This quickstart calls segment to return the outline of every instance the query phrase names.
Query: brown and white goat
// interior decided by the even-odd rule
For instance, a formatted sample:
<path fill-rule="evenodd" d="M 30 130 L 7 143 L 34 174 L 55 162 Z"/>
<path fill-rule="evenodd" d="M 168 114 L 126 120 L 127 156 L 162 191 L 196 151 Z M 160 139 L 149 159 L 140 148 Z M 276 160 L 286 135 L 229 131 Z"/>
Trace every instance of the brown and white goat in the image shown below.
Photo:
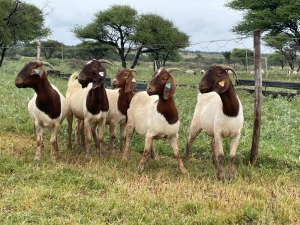
<path fill-rule="evenodd" d="M 198 98 L 190 128 L 190 133 L 187 140 L 184 158 L 188 158 L 191 146 L 194 140 L 201 130 L 213 138 L 212 143 L 213 157 L 214 163 L 217 169 L 217 177 L 222 180 L 225 178 L 224 171 L 224 154 L 222 140 L 225 136 L 231 138 L 230 147 L 230 178 L 233 178 L 235 174 L 235 170 L 234 166 L 235 156 L 240 137 L 241 130 L 243 126 L 244 119 L 242 105 L 237 95 L 233 85 L 229 77 L 228 71 L 231 70 L 236 76 L 236 74 L 232 67 L 215 65 L 210 67 L 201 80 L 199 84 L 199 91 Z"/>
<path fill-rule="evenodd" d="M 127 119 L 127 111 L 129 107 L 130 102 L 134 95 L 134 90 L 136 83 L 136 81 L 133 75 L 134 70 L 122 68 L 117 72 L 115 77 L 112 82 L 112 87 L 117 88 L 116 90 L 106 89 L 107 94 L 109 103 L 109 109 L 107 118 L 106 122 L 109 126 L 110 140 L 109 149 L 112 154 L 114 150 L 114 144 L 116 136 L 116 128 L 117 124 L 120 124 L 120 150 L 122 150 L 125 143 L 125 130 Z"/>
<path fill-rule="evenodd" d="M 141 135 L 145 137 L 145 143 L 143 156 L 139 164 L 140 171 L 144 170 L 145 163 L 150 153 L 153 154 L 153 139 L 169 138 L 175 156 L 177 160 L 179 169 L 183 173 L 187 172 L 183 164 L 179 153 L 178 144 L 178 132 L 180 123 L 177 110 L 173 96 L 175 92 L 176 85 L 173 78 L 170 74 L 174 69 L 167 70 L 163 68 L 156 71 L 155 71 L 149 84 L 148 83 L 147 92 L 143 91 L 136 94 L 132 99 L 129 108 L 127 112 L 128 118 L 126 129 L 126 143 L 123 152 L 123 159 L 128 159 L 128 154 L 129 146 L 134 130 Z"/>
<path fill-rule="evenodd" d="M 70 110 L 67 118 L 68 120 L 68 147 L 71 148 L 71 139 L 73 115 L 78 119 L 84 121 L 84 123 L 86 156 L 90 158 L 90 148 L 92 133 L 92 131 L 98 131 L 92 134 L 98 137 L 94 137 L 100 155 L 102 154 L 103 146 L 103 130 L 106 122 L 106 118 L 109 108 L 108 99 L 104 85 L 106 74 L 106 69 L 102 65 L 102 63 L 106 63 L 113 64 L 106 60 L 90 60 L 83 68 L 79 74 L 73 74 L 68 81 L 68 88 L 66 94 L 66 96 Z"/>
<path fill-rule="evenodd" d="M 65 98 L 55 86 L 50 83 L 46 75 L 45 70 L 43 66 L 47 66 L 52 67 L 49 63 L 41 61 L 33 61 L 26 64 L 21 70 L 18 74 L 15 80 L 15 84 L 17 88 L 31 88 L 35 90 L 35 94 L 28 104 L 28 110 L 30 115 L 33 120 L 36 134 L 37 141 L 37 145 L 35 157 L 35 160 L 40 160 L 43 146 L 43 128 L 48 126 L 51 130 L 51 136 L 50 140 L 51 144 L 51 152 L 50 154 L 51 160 L 56 161 L 56 152 L 58 149 L 57 139 L 57 135 L 59 131 L 60 126 L 67 114 L 68 110 L 68 106 Z"/>

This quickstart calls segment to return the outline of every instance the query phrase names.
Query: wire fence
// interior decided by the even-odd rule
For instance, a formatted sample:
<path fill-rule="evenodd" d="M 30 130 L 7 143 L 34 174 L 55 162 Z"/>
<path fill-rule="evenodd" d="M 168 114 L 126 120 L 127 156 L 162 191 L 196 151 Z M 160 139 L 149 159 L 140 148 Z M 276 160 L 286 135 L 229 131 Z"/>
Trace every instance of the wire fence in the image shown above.
<path fill-rule="evenodd" d="M 180 51 L 180 58 L 174 57 L 170 60 L 166 62 L 170 64 L 173 62 L 185 62 L 186 69 L 197 70 L 198 74 L 202 70 L 207 68 L 213 64 L 225 64 L 230 65 L 236 70 L 250 74 L 253 73 L 254 64 L 253 55 L 253 38 L 245 37 L 239 38 L 225 39 L 202 41 L 200 41 L 190 44 L 189 47 Z M 59 45 L 51 47 L 40 46 L 41 53 L 40 54 L 41 58 L 45 60 L 52 59 L 56 59 L 60 60 L 62 65 L 66 63 L 73 64 L 79 64 L 80 60 L 86 61 L 95 58 L 106 58 L 121 63 L 120 58 L 115 50 L 102 51 L 90 48 L 84 48 L 81 46 L 73 46 Z M 270 73 L 279 76 L 289 76 L 298 75 L 299 66 L 300 64 L 297 58 L 294 59 L 294 69 L 289 68 L 288 59 L 286 59 L 283 66 L 277 62 L 272 61 L 269 56 L 273 54 L 276 50 L 269 47 L 262 42 L 261 48 L 262 72 L 266 79 Z M 7 57 L 17 60 L 22 57 L 36 57 L 38 53 L 38 46 L 33 46 L 19 45 L 11 48 L 7 51 Z M 131 66 L 138 48 L 132 48 L 130 52 L 126 57 L 127 67 Z M 234 49 L 244 49 L 244 56 L 226 58 L 224 53 L 232 53 Z M 153 56 L 150 54 L 141 54 L 139 62 L 153 62 Z"/>

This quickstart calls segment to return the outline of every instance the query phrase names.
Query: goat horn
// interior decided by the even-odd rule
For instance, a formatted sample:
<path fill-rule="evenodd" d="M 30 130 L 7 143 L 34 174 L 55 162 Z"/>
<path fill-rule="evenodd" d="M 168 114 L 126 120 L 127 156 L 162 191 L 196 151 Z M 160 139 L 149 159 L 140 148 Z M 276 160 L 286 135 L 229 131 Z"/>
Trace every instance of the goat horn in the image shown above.
<path fill-rule="evenodd" d="M 36 61 L 40 66 L 45 65 L 43 66 L 48 66 L 53 69 L 54 69 L 50 63 L 43 61 Z"/>
<path fill-rule="evenodd" d="M 130 72 L 135 72 L 137 75 L 137 71 L 133 69 L 129 69 Z"/>
<path fill-rule="evenodd" d="M 169 68 L 165 70 L 169 73 L 170 73 L 174 71 L 179 71 L 184 72 L 184 71 L 178 68 Z"/>
<path fill-rule="evenodd" d="M 221 65 L 221 67 L 225 70 L 231 70 L 235 76 L 236 82 L 237 85 L 238 81 L 237 75 L 235 71 L 231 66 Z"/>
<path fill-rule="evenodd" d="M 115 65 L 111 62 L 107 60 L 101 59 L 97 61 L 101 62 L 99 63 L 106 63 L 112 65 L 113 66 Z"/>

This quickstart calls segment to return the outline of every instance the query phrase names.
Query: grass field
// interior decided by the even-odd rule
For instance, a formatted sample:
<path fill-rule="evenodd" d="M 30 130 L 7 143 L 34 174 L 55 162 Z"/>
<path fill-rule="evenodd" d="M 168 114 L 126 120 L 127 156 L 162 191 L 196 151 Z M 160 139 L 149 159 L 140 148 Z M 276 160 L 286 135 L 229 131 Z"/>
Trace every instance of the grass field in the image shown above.
<path fill-rule="evenodd" d="M 210 159 L 210 138 L 201 133 L 192 146 L 191 159 L 184 163 L 189 172 L 187 175 L 180 174 L 169 143 L 161 140 L 155 142 L 155 147 L 159 157 L 157 161 L 149 160 L 143 173 L 139 173 L 137 169 L 144 143 L 141 137 L 134 135 L 131 145 L 129 161 L 121 161 L 121 153 L 99 158 L 94 150 L 91 160 L 87 160 L 83 149 L 76 147 L 71 151 L 67 151 L 67 122 L 63 122 L 59 136 L 59 155 L 56 164 L 50 161 L 49 131 L 45 129 L 45 148 L 40 162 L 33 161 L 36 143 L 27 109 L 27 103 L 34 93 L 32 89 L 17 89 L 14 85 L 14 79 L 26 61 L 8 61 L 0 69 L 0 81 L 2 85 L 0 95 L 0 224 L 300 224 L 300 96 L 289 100 L 282 98 L 263 97 L 261 133 L 258 158 L 255 166 L 249 166 L 249 159 L 253 128 L 253 96 L 246 92 L 237 90 L 243 106 L 245 121 L 236 157 L 236 178 L 232 181 L 219 182 L 216 178 L 216 171 Z M 179 140 L 180 149 L 182 155 L 196 101 L 197 89 L 179 87 L 176 91 L 175 98 L 181 121 Z M 173 72 L 173 76 L 177 83 L 198 84 L 200 77 Z M 152 66 L 137 66 L 137 80 L 149 80 Z M 48 77 L 64 94 L 66 90 L 67 81 L 59 78 Z M 112 77 L 118 68 L 107 69 Z M 227 153 L 229 141 L 225 139 L 224 144 Z M 68 73 L 79 68 L 68 68 Z M 108 142 L 106 129 L 106 144 Z"/>

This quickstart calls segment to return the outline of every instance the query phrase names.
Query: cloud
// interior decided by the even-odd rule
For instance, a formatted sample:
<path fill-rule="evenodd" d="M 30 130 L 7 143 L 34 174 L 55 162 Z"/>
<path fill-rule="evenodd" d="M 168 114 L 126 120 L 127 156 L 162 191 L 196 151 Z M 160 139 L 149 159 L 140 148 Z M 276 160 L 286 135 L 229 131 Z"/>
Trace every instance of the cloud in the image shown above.
<path fill-rule="evenodd" d="M 113 5 L 128 5 L 137 10 L 139 14 L 153 13 L 161 16 L 171 21 L 180 31 L 184 32 L 190 36 L 190 40 L 192 44 L 199 43 L 205 41 L 231 39 L 238 38 L 235 34 L 231 32 L 232 26 L 242 19 L 241 13 L 230 9 L 224 6 L 224 0 L 203 1 L 195 0 L 181 1 L 183 0 L 168 0 L 160 1 L 154 0 L 150 1 L 144 0 L 143 1 L 137 0 L 106 0 L 102 1 L 96 0 L 74 1 L 68 0 L 53 0 L 49 1 L 33 0 L 27 0 L 27 2 L 35 5 L 40 8 L 46 6 L 46 10 L 51 11 L 46 17 L 46 26 L 50 27 L 53 32 L 50 38 L 62 42 L 67 45 L 76 45 L 80 42 L 71 31 L 75 25 L 86 25 L 95 19 L 95 13 L 108 9 Z M 196 44 L 191 46 L 197 47 Z M 202 47 L 198 45 L 200 49 Z"/>

